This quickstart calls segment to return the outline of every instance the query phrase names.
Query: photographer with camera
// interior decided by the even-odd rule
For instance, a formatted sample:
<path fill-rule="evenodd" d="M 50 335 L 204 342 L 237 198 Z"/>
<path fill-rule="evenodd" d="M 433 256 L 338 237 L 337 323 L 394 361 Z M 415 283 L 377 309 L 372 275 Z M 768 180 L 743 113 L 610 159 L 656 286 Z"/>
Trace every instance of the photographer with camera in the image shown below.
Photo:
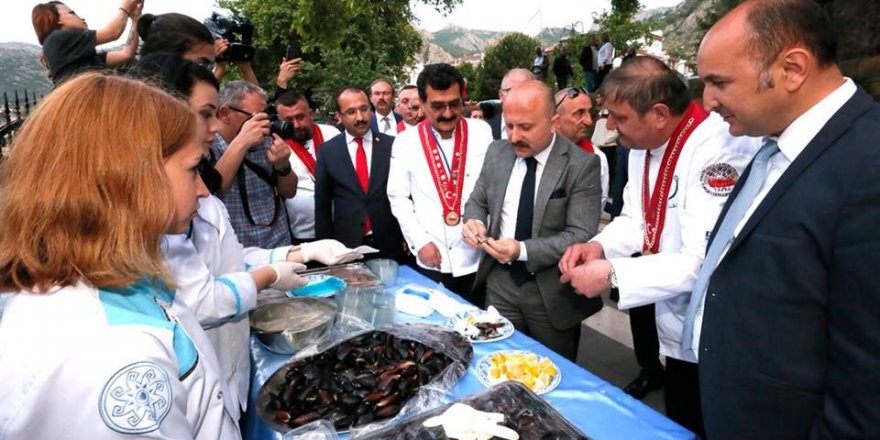
<path fill-rule="evenodd" d="M 134 28 L 144 5 L 143 0 L 124 0 L 117 9 L 112 20 L 101 28 L 94 30 L 88 28 L 87 21 L 62 2 L 52 1 L 36 5 L 32 11 L 32 23 L 42 49 L 41 61 L 49 71 L 49 76 L 55 84 L 59 84 L 65 78 L 81 71 L 121 65 L 133 59 L 137 51 L 138 43 L 138 36 Z M 97 45 L 113 42 L 121 36 L 130 20 L 132 28 L 126 41 L 120 49 L 103 52 L 96 51 Z"/>
<path fill-rule="evenodd" d="M 267 108 L 267 94 L 259 87 L 244 81 L 233 81 L 223 85 L 220 92 L 218 116 L 223 125 L 210 153 L 216 169 L 222 176 L 221 197 L 228 209 L 232 224 L 241 243 L 245 246 L 272 248 L 291 244 L 292 240 L 287 213 L 282 200 L 295 197 L 297 186 L 297 175 L 293 173 L 289 160 L 291 152 L 281 137 L 290 137 L 292 129 L 289 123 L 278 120 L 273 108 Z"/>
<path fill-rule="evenodd" d="M 214 45 L 216 56 L 216 62 L 213 69 L 214 75 L 220 80 L 225 73 L 228 63 L 234 63 L 241 72 L 244 80 L 259 86 L 259 82 L 253 69 L 251 62 L 254 58 L 255 50 L 252 45 L 253 31 L 253 25 L 245 18 L 232 19 L 215 12 L 203 22 L 214 38 Z"/>

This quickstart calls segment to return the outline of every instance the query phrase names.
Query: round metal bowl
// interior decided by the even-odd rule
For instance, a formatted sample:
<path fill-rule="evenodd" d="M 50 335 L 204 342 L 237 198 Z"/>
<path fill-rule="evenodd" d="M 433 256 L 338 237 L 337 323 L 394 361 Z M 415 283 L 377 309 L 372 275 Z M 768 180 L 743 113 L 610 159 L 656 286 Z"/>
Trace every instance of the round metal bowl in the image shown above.
<path fill-rule="evenodd" d="M 292 354 L 325 338 L 331 329 L 335 320 L 337 307 L 334 302 L 316 298 L 299 297 L 291 298 L 261 306 L 251 312 L 250 317 L 250 323 L 252 331 L 263 344 L 271 351 L 282 354 Z"/>

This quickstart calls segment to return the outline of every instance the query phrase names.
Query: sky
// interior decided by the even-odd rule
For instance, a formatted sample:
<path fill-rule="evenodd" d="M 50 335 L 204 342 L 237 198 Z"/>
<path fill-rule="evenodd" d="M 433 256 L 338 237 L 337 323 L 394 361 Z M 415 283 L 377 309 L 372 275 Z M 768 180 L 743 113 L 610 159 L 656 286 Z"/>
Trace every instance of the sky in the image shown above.
<path fill-rule="evenodd" d="M 419 26 L 433 32 L 451 24 L 471 29 L 502 31 L 519 31 L 535 36 L 542 27 L 569 27 L 573 25 L 577 31 L 588 30 L 592 22 L 592 15 L 610 9 L 610 0 L 465 0 L 453 12 L 445 17 L 422 3 L 416 2 L 414 10 Z M 41 2 L 30 0 L 3 0 L 0 9 L 0 42 L 16 41 L 37 44 L 30 18 L 33 6 Z M 189 15 L 201 21 L 217 8 L 215 0 L 145 0 L 144 12 L 155 13 L 177 12 Z M 65 3 L 86 20 L 93 30 L 106 24 L 115 13 L 120 4 L 120 0 L 70 0 Z M 646 9 L 677 5 L 683 0 L 641 0 Z M 110 43 L 111 47 L 119 43 Z"/>

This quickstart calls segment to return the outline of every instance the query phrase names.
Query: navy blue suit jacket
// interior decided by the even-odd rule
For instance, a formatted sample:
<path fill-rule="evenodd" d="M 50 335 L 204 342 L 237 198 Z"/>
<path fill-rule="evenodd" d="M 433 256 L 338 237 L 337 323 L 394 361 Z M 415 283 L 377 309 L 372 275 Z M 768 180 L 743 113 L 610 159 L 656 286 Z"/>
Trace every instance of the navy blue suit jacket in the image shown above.
<path fill-rule="evenodd" d="M 708 288 L 699 351 L 699 374 L 704 421 L 708 439 L 880 438 L 880 236 L 880 107 L 861 88 L 826 124 L 787 169 L 753 213 L 712 275 Z M 733 191 L 718 222 L 722 219 L 748 175 L 748 168 Z"/>
<path fill-rule="evenodd" d="M 345 133 L 341 133 L 322 144 L 317 157 L 315 177 L 315 224 L 316 238 L 321 239 L 330 238 L 335 239 L 352 248 L 363 244 L 365 218 L 369 213 L 375 244 L 384 258 L 403 259 L 403 239 L 398 222 L 392 213 L 386 192 L 392 145 L 394 138 L 383 134 L 367 134 L 373 136 L 372 151 L 368 189 L 366 194 L 359 183 L 353 163 L 347 149 Z"/>

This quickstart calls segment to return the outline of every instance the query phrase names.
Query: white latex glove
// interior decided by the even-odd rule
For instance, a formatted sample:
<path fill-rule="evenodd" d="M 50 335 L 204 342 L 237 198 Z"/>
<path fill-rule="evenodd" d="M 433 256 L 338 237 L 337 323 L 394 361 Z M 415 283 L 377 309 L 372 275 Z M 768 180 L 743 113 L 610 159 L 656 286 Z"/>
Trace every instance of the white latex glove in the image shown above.
<path fill-rule="evenodd" d="M 497 437 L 508 440 L 516 440 L 520 438 L 516 432 L 500 424 L 504 421 L 504 415 L 499 413 L 491 413 L 479 411 L 465 404 L 457 403 L 447 409 L 442 415 L 429 418 L 422 425 L 429 428 L 438 426 L 442 426 L 447 437 L 463 440 L 487 440 L 493 437 Z"/>
<path fill-rule="evenodd" d="M 295 272 L 307 269 L 305 265 L 298 263 L 286 261 L 281 261 L 267 265 L 275 271 L 277 277 L 275 282 L 270 285 L 270 287 L 283 291 L 287 291 L 296 289 L 305 286 L 308 282 L 303 278 L 301 277 Z"/>
<path fill-rule="evenodd" d="M 313 242 L 304 243 L 300 245 L 299 251 L 303 258 L 304 262 L 317 261 L 328 266 L 346 263 L 363 257 L 364 256 L 355 250 L 347 248 L 344 244 L 336 240 L 330 239 L 324 239 Z"/>

